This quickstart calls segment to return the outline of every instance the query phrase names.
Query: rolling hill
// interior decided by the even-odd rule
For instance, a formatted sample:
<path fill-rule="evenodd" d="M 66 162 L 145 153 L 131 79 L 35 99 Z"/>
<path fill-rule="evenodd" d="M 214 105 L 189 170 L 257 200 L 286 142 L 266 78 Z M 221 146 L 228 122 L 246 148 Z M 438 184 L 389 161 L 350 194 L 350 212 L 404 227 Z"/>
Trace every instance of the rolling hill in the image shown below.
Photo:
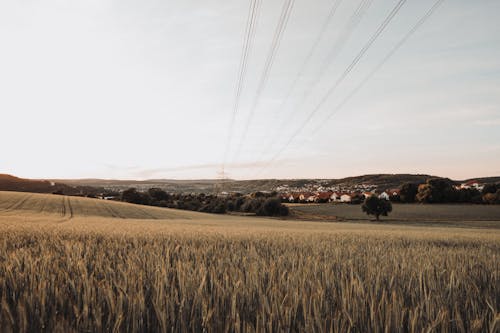
<path fill-rule="evenodd" d="M 11 175 L 5 174 L 0 174 L 0 190 L 7 191 L 33 192 L 38 193 L 50 193 L 62 190 L 73 190 L 72 187 L 65 184 L 55 182 L 47 180 L 36 180 L 19 178 Z"/>
<path fill-rule="evenodd" d="M 83 196 L 88 195 L 94 195 L 105 192 L 105 188 L 88 186 L 84 184 L 79 184 L 71 185 L 63 182 L 50 180 L 26 179 L 7 174 L 0 174 L 0 191 L 13 191 L 22 192 L 45 193 L 55 193 L 69 195 L 79 195 Z"/>
<path fill-rule="evenodd" d="M 0 191 L 0 216 L 26 214 L 53 215 L 57 215 L 62 219 L 71 219 L 77 217 L 98 217 L 109 218 L 159 220 L 160 219 L 191 219 L 197 217 L 206 217 L 211 215 L 193 212 L 181 211 L 171 209 L 154 207 L 111 201 L 88 198 L 67 196 L 50 194 L 24 193 L 18 192 L 6 192 Z"/>

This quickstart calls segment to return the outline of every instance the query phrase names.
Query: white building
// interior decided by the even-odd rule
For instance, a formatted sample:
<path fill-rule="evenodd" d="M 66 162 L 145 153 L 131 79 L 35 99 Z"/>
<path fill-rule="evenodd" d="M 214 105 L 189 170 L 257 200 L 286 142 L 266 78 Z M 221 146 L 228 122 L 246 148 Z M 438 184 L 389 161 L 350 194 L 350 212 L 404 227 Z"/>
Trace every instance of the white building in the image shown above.
<path fill-rule="evenodd" d="M 330 199 L 331 201 L 336 202 L 340 200 L 340 194 L 339 194 L 335 192 L 331 194 Z"/>
<path fill-rule="evenodd" d="M 343 202 L 351 202 L 352 198 L 352 196 L 348 194 L 342 194 L 340 197 L 340 201 Z"/>
<path fill-rule="evenodd" d="M 377 197 L 381 198 L 379 199 L 390 200 L 390 195 L 386 192 L 385 191 L 383 192 Z"/>

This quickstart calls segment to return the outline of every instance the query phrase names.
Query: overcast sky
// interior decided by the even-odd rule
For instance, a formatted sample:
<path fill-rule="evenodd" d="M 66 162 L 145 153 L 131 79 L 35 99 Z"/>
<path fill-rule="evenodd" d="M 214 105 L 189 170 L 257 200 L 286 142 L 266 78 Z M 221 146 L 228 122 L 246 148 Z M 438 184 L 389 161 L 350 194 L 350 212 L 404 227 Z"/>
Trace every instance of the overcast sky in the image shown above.
<path fill-rule="evenodd" d="M 298 130 L 370 38 L 397 2 L 393 0 L 372 0 L 354 30 L 347 27 L 359 1 L 342 1 L 300 76 L 299 71 L 317 39 L 333 3 L 329 0 L 296 0 L 267 80 L 260 96 L 256 94 L 284 2 L 262 0 L 255 37 L 248 59 L 248 67 L 229 145 L 226 170 L 230 178 L 332 178 L 371 173 L 425 173 L 461 179 L 482 176 L 500 176 L 500 0 L 446 0 L 429 19 L 339 110 L 335 109 L 380 62 L 433 4 L 435 0 L 408 0 L 395 18 L 302 130 Z M 0 8 L 0 172 L 35 178 L 215 178 L 223 160 L 235 97 L 239 67 L 250 0 L 221 1 L 111 0 L 1 0 Z M 257 104 L 244 141 L 239 145 L 254 100 Z"/>

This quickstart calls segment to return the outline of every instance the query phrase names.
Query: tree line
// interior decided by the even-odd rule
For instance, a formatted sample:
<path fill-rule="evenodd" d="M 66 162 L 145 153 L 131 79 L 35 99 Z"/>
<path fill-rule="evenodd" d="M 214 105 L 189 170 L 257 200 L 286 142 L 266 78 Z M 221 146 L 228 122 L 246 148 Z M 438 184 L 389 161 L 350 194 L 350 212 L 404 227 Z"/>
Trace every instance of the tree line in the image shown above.
<path fill-rule="evenodd" d="M 220 196 L 209 194 L 191 194 L 169 193 L 159 188 L 151 188 L 145 192 L 141 192 L 134 188 L 130 188 L 122 192 L 121 196 L 121 200 L 125 202 L 146 205 L 171 208 L 210 213 L 223 214 L 230 212 L 246 213 L 261 216 L 287 216 L 290 209 L 281 203 L 275 192 L 269 194 L 258 192 L 244 196 L 240 194 L 234 194 L 226 196 Z"/>
<path fill-rule="evenodd" d="M 451 203 L 500 204 L 500 184 L 486 184 L 481 192 L 475 188 L 466 188 L 458 189 L 454 187 L 454 182 L 446 178 L 432 178 L 422 184 L 412 183 L 405 183 L 401 188 L 399 196 L 395 196 L 391 197 L 391 201 L 406 203 L 411 203 L 415 202 L 424 203 Z"/>

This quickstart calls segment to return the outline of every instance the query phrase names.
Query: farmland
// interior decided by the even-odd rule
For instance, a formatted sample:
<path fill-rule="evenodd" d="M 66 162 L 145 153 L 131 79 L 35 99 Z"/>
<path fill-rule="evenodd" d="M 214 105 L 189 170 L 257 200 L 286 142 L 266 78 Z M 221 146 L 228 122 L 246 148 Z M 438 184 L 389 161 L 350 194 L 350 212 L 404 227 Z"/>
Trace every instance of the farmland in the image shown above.
<path fill-rule="evenodd" d="M 452 204 L 393 204 L 393 212 L 387 217 L 383 217 L 384 223 L 389 224 L 411 225 L 434 226 L 473 227 L 476 228 L 500 228 L 500 205 L 494 205 Z M 366 223 L 373 218 L 362 212 L 359 205 L 339 204 L 291 204 L 289 206 L 294 213 L 296 218 L 330 221 L 331 220 L 357 222 L 362 222 Z"/>
<path fill-rule="evenodd" d="M 354 331 L 430 331 L 494 332 L 500 328 L 500 231 L 496 228 L 472 228 L 455 218 L 453 227 L 434 223 L 432 228 L 414 225 L 355 222 L 329 223 L 212 215 L 84 198 L 0 191 L 0 326 L 2 331 L 97 331 Z"/>

